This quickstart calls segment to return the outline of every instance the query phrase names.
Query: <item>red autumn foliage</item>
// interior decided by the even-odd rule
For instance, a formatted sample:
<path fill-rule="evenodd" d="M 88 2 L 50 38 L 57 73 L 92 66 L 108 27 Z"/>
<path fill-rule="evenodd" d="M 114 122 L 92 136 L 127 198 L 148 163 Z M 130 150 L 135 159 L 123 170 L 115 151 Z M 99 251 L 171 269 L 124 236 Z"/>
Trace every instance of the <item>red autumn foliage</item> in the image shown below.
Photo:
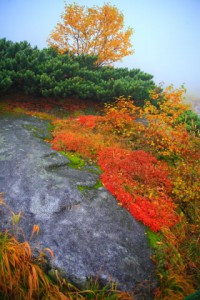
<path fill-rule="evenodd" d="M 136 128 L 140 129 L 140 123 L 134 122 L 134 118 L 137 110 L 131 101 L 120 98 L 116 103 L 107 105 L 103 116 L 84 115 L 66 120 L 58 120 L 53 123 L 57 126 L 53 133 L 54 137 L 52 144 L 54 149 L 66 151 L 74 151 L 89 159 L 98 159 L 98 163 L 104 172 L 100 177 L 104 185 L 117 199 L 137 220 L 142 222 L 154 231 L 157 231 L 166 226 L 171 227 L 180 220 L 175 212 L 176 206 L 173 202 L 170 196 L 172 193 L 172 185 L 168 177 L 167 168 L 165 163 L 157 160 L 153 155 L 141 150 L 133 151 L 130 147 L 124 150 L 124 146 L 123 138 L 127 139 L 127 137 L 134 138 L 134 143 L 137 143 L 134 135 Z"/>
<path fill-rule="evenodd" d="M 80 116 L 76 119 L 80 124 L 81 124 L 92 129 L 94 129 L 97 124 L 98 120 L 103 118 L 99 116 L 89 115 L 82 115 Z"/>
<path fill-rule="evenodd" d="M 90 136 L 83 136 L 83 135 L 71 132 L 66 134 L 65 132 L 62 132 L 58 134 L 57 135 L 52 142 L 52 149 L 60 151 L 60 150 L 65 151 L 73 151 L 78 152 L 84 157 L 95 159 L 97 154 L 97 152 L 96 147 L 97 149 L 100 147 L 100 143 L 96 145 L 94 145 L 94 141 L 92 141 Z"/>
<path fill-rule="evenodd" d="M 109 138 L 100 132 L 96 131 L 95 124 L 101 120 L 101 116 L 81 116 L 77 118 L 69 118 L 66 120 L 62 120 L 56 119 L 53 123 L 55 127 L 53 134 L 53 140 L 51 141 L 52 147 L 56 150 L 68 151 L 72 151 L 77 152 L 83 156 L 83 157 L 95 160 L 97 159 L 97 155 L 100 150 L 105 148 L 111 145 L 115 147 L 119 145 L 113 136 L 109 136 Z"/>
<path fill-rule="evenodd" d="M 167 173 L 165 164 L 161 163 L 153 156 L 141 150 L 133 151 L 118 148 L 107 148 L 99 152 L 99 156 L 98 163 L 104 172 L 101 176 L 101 179 L 104 185 L 117 199 L 138 221 L 142 221 L 145 225 L 150 227 L 152 231 L 157 231 L 166 226 L 170 227 L 177 223 L 179 219 L 175 212 L 176 207 L 169 195 L 172 189 L 172 186 Z"/>

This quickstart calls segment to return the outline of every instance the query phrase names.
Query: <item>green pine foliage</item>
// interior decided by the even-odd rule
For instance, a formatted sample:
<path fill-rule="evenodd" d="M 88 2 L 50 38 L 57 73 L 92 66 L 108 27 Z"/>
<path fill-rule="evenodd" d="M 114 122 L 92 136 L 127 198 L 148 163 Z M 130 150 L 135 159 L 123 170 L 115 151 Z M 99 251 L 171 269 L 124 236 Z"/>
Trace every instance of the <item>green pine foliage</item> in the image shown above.
<path fill-rule="evenodd" d="M 5 39 L 0 39 L 0 63 L 1 67 L 0 74 L 0 95 L 11 90 L 20 90 L 29 94 L 40 95 L 48 97 L 74 97 L 102 102 L 111 101 L 115 98 L 121 96 L 130 97 L 134 100 L 136 105 L 141 106 L 144 104 L 144 99 L 149 99 L 149 91 L 155 88 L 152 75 L 143 72 L 139 69 L 128 70 L 128 68 L 98 67 L 95 64 L 97 57 L 93 56 L 74 56 L 69 53 L 61 54 L 57 53 L 54 49 L 48 48 L 40 50 L 36 47 L 34 48 L 27 42 L 14 43 Z"/>
<path fill-rule="evenodd" d="M 192 132 L 196 134 L 198 136 L 200 136 L 200 118 L 197 113 L 192 111 L 193 110 L 187 110 L 187 111 L 180 115 L 178 119 L 178 123 L 184 123 L 186 125 L 186 129 L 190 132 Z"/>

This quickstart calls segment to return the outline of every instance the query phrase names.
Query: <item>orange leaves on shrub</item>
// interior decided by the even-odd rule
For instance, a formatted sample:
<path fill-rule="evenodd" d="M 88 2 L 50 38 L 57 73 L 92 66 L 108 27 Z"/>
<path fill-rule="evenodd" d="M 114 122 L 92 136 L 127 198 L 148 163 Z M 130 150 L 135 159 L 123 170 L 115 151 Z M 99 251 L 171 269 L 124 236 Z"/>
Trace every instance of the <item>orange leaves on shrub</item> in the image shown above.
<path fill-rule="evenodd" d="M 152 153 L 162 155 L 167 157 L 182 156 L 188 151 L 187 148 L 189 143 L 188 139 L 189 135 L 186 129 L 183 125 L 180 125 L 175 128 L 170 127 L 165 123 L 160 124 L 162 123 L 153 124 L 155 123 L 149 123 L 148 127 L 143 129 L 143 134 L 146 148 L 150 150 Z"/>
<path fill-rule="evenodd" d="M 169 195 L 171 191 L 172 186 L 167 173 L 165 164 L 158 162 L 155 157 L 141 150 L 139 151 L 131 151 L 118 148 L 107 148 L 99 153 L 98 163 L 104 172 L 101 176 L 101 179 L 105 186 L 117 199 L 123 206 L 127 208 L 130 212 L 137 220 L 142 221 L 145 225 L 150 227 L 153 231 L 157 231 L 166 226 L 170 227 L 177 223 L 179 219 L 175 212 L 176 207 Z"/>
<path fill-rule="evenodd" d="M 150 95 L 153 100 L 158 100 L 158 104 L 157 102 L 159 108 L 157 108 L 149 102 L 146 103 L 146 106 L 143 112 L 148 120 L 153 120 L 157 123 L 159 119 L 159 121 L 163 121 L 169 125 L 174 126 L 176 123 L 177 119 L 183 112 L 187 111 L 190 107 L 190 105 L 184 103 L 183 100 L 183 95 L 185 91 L 184 88 L 175 89 L 174 90 L 173 85 L 171 85 L 164 89 L 166 90 L 160 92 L 152 91 Z"/>
<path fill-rule="evenodd" d="M 78 55 L 91 55 L 98 56 L 97 65 L 108 65 L 123 58 L 123 57 L 133 53 L 130 39 L 134 31 L 130 28 L 124 29 L 124 21 L 123 14 L 114 6 L 105 3 L 102 7 L 95 6 L 88 8 L 78 5 L 74 3 L 74 4 L 65 5 L 65 10 L 62 16 L 62 22 L 57 24 L 48 41 L 50 46 L 56 49 L 61 53 L 69 52 Z"/>
<path fill-rule="evenodd" d="M 77 119 L 78 122 L 83 125 L 92 129 L 96 128 L 99 132 L 103 132 L 109 134 L 122 135 L 126 135 L 128 130 L 131 130 L 135 117 L 139 110 L 134 104 L 130 98 L 127 99 L 123 97 L 119 97 L 115 102 L 111 103 L 106 103 L 104 109 L 104 116 L 85 115 L 79 116 Z"/>
<path fill-rule="evenodd" d="M 184 124 L 178 124 L 177 119 L 183 112 L 188 110 L 189 106 L 183 103 L 183 97 L 184 89 L 173 89 L 173 86 L 169 86 L 162 92 L 151 91 L 152 100 L 157 101 L 157 107 L 153 105 L 149 102 L 147 102 L 144 108 L 140 110 L 140 117 L 147 119 L 147 126 L 143 130 L 143 134 L 145 142 L 146 149 L 149 149 L 150 152 L 156 154 L 156 152 L 160 155 L 170 157 L 183 157 L 187 151 L 187 148 L 189 144 L 189 135 Z"/>
<path fill-rule="evenodd" d="M 111 103 L 105 104 L 104 112 L 104 116 L 102 118 L 101 122 L 99 122 L 98 127 L 99 130 L 103 130 L 105 132 L 117 135 L 124 136 L 128 135 L 131 131 L 134 122 L 133 122 L 138 111 L 138 109 L 130 98 L 127 99 L 123 97 L 119 97 L 114 103 Z"/>
<path fill-rule="evenodd" d="M 172 194 L 174 198 L 190 221 L 191 223 L 196 224 L 200 224 L 200 180 L 199 182 L 200 174 L 200 160 L 196 159 L 195 164 L 188 161 L 186 162 L 181 162 L 177 163 L 175 167 L 171 171 L 171 178 L 173 181 L 173 187 Z"/>

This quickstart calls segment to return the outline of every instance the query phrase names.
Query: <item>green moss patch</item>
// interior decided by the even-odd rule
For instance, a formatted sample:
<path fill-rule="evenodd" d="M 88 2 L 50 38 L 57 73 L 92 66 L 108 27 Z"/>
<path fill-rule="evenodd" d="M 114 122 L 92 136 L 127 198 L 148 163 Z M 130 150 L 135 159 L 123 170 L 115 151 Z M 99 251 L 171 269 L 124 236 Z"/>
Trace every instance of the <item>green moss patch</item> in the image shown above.
<path fill-rule="evenodd" d="M 61 154 L 67 157 L 70 161 L 70 163 L 68 163 L 68 166 L 72 168 L 78 169 L 82 169 L 86 164 L 86 163 L 82 158 L 81 159 L 79 155 L 69 152 L 60 151 Z"/>
<path fill-rule="evenodd" d="M 87 191 L 94 189 L 98 189 L 98 188 L 102 187 L 102 184 L 100 180 L 96 180 L 98 181 L 91 187 L 86 186 L 82 185 L 77 185 L 77 189 L 83 194 Z"/>

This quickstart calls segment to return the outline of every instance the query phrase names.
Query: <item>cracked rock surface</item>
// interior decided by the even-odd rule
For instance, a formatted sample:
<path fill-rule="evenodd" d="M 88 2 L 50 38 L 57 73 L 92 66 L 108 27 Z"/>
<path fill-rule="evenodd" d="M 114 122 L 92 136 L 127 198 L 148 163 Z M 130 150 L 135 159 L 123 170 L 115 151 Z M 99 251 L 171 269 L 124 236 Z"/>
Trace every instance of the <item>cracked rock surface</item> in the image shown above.
<path fill-rule="evenodd" d="M 81 285 L 85 282 L 88 277 L 97 277 L 104 283 L 110 280 L 116 282 L 119 289 L 131 291 L 136 299 L 153 299 L 152 292 L 155 282 L 154 266 L 150 258 L 152 254 L 145 233 L 145 227 L 136 221 L 126 210 L 117 205 L 115 198 L 103 187 L 97 189 L 93 188 L 100 176 L 87 169 L 74 169 L 68 166 L 69 162 L 68 158 L 51 149 L 49 144 L 42 139 L 46 133 L 49 122 L 28 116 L 15 117 L 11 116 L 0 116 L 0 192 L 4 192 L 4 199 L 14 213 L 23 212 L 20 224 L 26 237 L 30 237 L 34 224 L 39 224 L 40 230 L 38 239 L 41 247 L 49 247 L 55 254 L 54 267 L 59 269 L 74 282 Z M 77 188 L 78 185 L 90 187 L 82 195 Z M 1 226 L 4 230 L 9 223 L 5 216 Z M 36 136 L 35 132 L 38 127 L 40 135 Z"/>

